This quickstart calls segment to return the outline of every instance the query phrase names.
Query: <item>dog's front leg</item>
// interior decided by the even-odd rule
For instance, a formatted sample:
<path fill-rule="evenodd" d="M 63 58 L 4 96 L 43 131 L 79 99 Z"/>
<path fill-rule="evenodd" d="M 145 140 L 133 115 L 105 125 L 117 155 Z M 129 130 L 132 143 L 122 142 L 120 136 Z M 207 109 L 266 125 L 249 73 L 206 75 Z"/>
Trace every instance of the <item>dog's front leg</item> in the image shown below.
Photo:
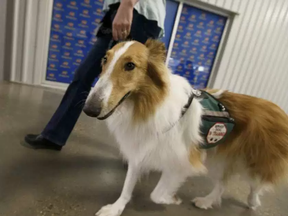
<path fill-rule="evenodd" d="M 121 195 L 117 201 L 113 204 L 102 207 L 96 214 L 98 216 L 120 216 L 122 213 L 126 205 L 130 200 L 132 196 L 132 193 L 140 174 L 140 167 L 132 165 L 129 164 L 127 173 L 123 189 Z"/>

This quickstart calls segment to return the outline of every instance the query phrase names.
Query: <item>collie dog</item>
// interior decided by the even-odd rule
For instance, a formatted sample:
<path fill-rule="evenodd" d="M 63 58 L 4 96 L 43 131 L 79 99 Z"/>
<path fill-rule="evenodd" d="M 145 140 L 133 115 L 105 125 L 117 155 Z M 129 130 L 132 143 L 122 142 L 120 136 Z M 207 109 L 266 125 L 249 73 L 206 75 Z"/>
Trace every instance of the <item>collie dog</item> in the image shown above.
<path fill-rule="evenodd" d="M 109 130 L 115 135 L 121 153 L 128 162 L 128 171 L 120 198 L 113 204 L 105 206 L 95 215 L 100 216 L 117 216 L 121 215 L 126 205 L 130 201 L 134 187 L 141 174 L 154 170 L 163 173 L 151 196 L 151 201 L 160 204 L 181 204 L 181 199 L 176 196 L 177 190 L 189 176 L 209 175 L 214 183 L 214 189 L 205 197 L 198 197 L 192 201 L 197 208 L 207 209 L 220 204 L 222 195 L 227 181 L 233 174 L 239 173 L 245 176 L 249 183 L 251 190 L 247 200 L 250 208 L 254 209 L 260 205 L 259 195 L 266 189 L 287 178 L 288 166 L 288 117 L 277 105 L 265 100 L 249 96 L 223 91 L 211 90 L 210 93 L 216 97 L 229 111 L 235 122 L 234 128 L 226 140 L 217 146 L 208 150 L 201 148 L 202 137 L 200 130 L 203 108 L 198 98 L 195 97 L 183 116 L 181 114 L 193 89 L 186 79 L 172 73 L 165 65 L 165 47 L 163 43 L 153 40 L 148 40 L 145 45 L 135 41 L 121 42 L 108 51 L 102 62 L 102 72 L 96 85 L 89 95 L 83 109 L 86 114 L 101 120 L 106 119 Z"/>

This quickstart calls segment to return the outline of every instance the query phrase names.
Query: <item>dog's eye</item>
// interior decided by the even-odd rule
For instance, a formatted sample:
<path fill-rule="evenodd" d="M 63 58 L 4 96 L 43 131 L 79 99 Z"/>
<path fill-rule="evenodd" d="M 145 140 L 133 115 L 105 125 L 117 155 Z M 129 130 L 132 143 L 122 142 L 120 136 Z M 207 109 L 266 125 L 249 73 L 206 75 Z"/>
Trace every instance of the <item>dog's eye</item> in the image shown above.
<path fill-rule="evenodd" d="M 107 57 L 106 56 L 102 58 L 102 65 L 106 64 L 107 62 Z"/>
<path fill-rule="evenodd" d="M 135 68 L 135 64 L 133 62 L 130 62 L 126 63 L 124 68 L 125 68 L 126 71 L 130 71 L 134 69 Z"/>

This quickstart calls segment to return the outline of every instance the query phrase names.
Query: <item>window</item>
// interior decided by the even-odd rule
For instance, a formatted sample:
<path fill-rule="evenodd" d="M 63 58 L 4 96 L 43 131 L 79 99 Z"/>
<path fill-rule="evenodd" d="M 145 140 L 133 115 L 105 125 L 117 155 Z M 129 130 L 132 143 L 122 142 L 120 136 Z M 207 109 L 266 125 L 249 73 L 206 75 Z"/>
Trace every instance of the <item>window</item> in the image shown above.
<path fill-rule="evenodd" d="M 221 38 L 226 24 L 227 18 L 201 9 L 190 6 L 184 4 L 181 15 L 171 54 L 169 61 L 169 65 L 173 72 L 187 78 L 192 85 L 196 88 L 205 88 L 208 82 Z"/>

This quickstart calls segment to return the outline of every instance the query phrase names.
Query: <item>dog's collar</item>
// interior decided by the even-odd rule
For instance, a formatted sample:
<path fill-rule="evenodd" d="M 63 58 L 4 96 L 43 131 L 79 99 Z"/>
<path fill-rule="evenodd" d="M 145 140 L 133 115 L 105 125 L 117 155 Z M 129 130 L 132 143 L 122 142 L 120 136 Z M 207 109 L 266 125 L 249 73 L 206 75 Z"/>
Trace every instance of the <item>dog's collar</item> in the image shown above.
<path fill-rule="evenodd" d="M 180 118 L 185 114 L 191 105 L 194 97 L 200 97 L 202 95 L 202 91 L 193 89 L 192 90 L 188 98 L 188 99 L 187 103 L 183 106 Z"/>
<path fill-rule="evenodd" d="M 189 95 L 187 102 L 183 107 L 181 111 L 181 113 L 179 119 L 172 124 L 166 129 L 162 131 L 162 135 L 163 134 L 171 130 L 185 114 L 187 112 L 191 105 L 194 98 L 195 97 L 200 97 L 202 94 L 203 93 L 199 90 L 192 89 L 191 93 Z"/>
<path fill-rule="evenodd" d="M 192 90 L 188 98 L 188 100 L 186 104 L 184 105 L 182 109 L 180 119 L 185 114 L 191 105 L 194 97 L 197 96 L 195 97 L 200 97 L 201 95 L 201 91 L 193 89 Z"/>

